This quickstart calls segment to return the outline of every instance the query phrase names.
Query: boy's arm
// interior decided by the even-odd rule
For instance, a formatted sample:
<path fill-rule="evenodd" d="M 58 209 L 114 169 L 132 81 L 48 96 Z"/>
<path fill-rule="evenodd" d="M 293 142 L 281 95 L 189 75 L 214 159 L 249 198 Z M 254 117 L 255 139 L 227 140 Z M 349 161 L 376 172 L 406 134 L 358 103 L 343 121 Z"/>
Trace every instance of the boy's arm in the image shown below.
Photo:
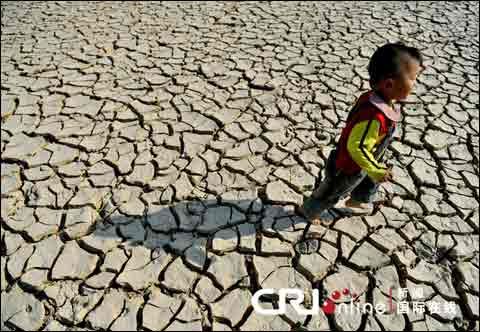
<path fill-rule="evenodd" d="M 384 165 L 380 164 L 373 156 L 372 151 L 378 139 L 380 126 L 379 120 L 366 120 L 355 125 L 350 134 L 347 143 L 347 150 L 352 158 L 362 169 L 366 171 L 367 175 L 375 181 L 378 182 L 385 176 L 387 169 Z"/>

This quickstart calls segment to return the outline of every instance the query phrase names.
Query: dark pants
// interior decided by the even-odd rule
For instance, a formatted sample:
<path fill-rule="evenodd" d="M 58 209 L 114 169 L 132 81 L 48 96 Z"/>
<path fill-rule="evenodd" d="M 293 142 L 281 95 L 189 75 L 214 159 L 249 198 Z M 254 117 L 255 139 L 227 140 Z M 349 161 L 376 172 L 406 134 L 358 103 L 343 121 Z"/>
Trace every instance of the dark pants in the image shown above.
<path fill-rule="evenodd" d="M 335 169 L 336 150 L 332 150 L 328 159 L 325 171 L 325 178 L 322 182 L 320 173 L 315 188 L 310 198 L 306 199 L 303 205 L 303 210 L 307 217 L 314 217 L 319 215 L 323 211 L 334 206 L 339 200 L 349 195 L 354 201 L 366 203 L 371 202 L 378 188 L 378 183 L 373 182 L 363 171 L 353 175 L 347 175 Z"/>
<path fill-rule="evenodd" d="M 330 154 L 327 161 L 325 178 L 322 182 L 320 173 L 315 185 L 315 189 L 311 196 L 304 201 L 303 208 L 304 212 L 308 218 L 319 216 L 322 211 L 332 207 L 341 199 L 349 195 L 354 200 L 360 202 L 371 202 L 378 188 L 378 183 L 374 183 L 363 170 L 353 175 L 348 175 L 344 174 L 340 171 L 336 170 L 335 164 L 336 156 L 336 148 Z M 383 154 L 392 141 L 395 130 L 395 126 L 391 126 L 385 138 L 380 145 L 374 152 L 374 156 L 379 162 L 383 158 Z"/>

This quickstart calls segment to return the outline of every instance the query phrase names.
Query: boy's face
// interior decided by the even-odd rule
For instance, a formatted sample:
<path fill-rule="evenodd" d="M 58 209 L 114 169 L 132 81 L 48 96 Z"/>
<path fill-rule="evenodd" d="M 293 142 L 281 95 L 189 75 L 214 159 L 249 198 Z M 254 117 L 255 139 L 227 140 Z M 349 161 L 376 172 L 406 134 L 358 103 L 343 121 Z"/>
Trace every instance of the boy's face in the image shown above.
<path fill-rule="evenodd" d="M 421 68 L 419 62 L 413 59 L 407 59 L 402 64 L 402 68 L 401 72 L 399 76 L 392 79 L 391 84 L 389 84 L 391 92 L 392 99 L 397 100 L 405 100 L 412 91 L 413 87 Z"/>

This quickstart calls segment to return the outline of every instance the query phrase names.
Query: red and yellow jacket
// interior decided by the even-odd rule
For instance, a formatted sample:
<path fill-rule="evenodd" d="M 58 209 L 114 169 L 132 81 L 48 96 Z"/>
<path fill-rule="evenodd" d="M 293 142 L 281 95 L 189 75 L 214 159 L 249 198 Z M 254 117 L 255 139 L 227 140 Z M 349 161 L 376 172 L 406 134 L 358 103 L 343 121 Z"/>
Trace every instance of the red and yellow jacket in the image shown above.
<path fill-rule="evenodd" d="M 375 150 L 382 142 L 386 137 L 390 129 L 395 128 L 396 124 L 400 119 L 400 112 L 386 103 L 376 94 L 372 90 L 360 96 L 356 104 L 348 116 L 346 125 L 341 134 L 337 150 L 336 165 L 336 169 L 348 175 L 352 175 L 364 170 L 372 180 L 377 181 L 381 179 L 385 174 L 387 168 L 374 157 Z"/>

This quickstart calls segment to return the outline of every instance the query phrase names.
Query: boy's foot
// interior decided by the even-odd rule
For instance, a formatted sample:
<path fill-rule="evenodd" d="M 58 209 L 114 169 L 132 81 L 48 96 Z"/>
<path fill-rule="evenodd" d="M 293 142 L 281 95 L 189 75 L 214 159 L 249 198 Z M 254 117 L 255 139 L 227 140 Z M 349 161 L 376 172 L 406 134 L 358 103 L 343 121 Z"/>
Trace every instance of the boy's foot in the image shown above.
<path fill-rule="evenodd" d="M 333 223 L 335 219 L 328 211 L 324 211 L 319 215 L 312 216 L 311 218 L 308 218 L 309 222 L 313 225 L 316 225 L 329 226 Z"/>
<path fill-rule="evenodd" d="M 358 202 L 353 200 L 350 198 L 345 202 L 345 206 L 350 208 L 361 209 L 369 209 L 373 207 L 373 204 L 371 203 Z"/>
<path fill-rule="evenodd" d="M 299 207 L 299 213 L 303 215 L 308 221 L 310 223 L 313 225 L 320 225 L 324 224 L 321 217 L 316 215 L 314 216 L 309 216 L 305 211 L 303 207 Z"/>
<path fill-rule="evenodd" d="M 324 220 L 319 217 L 316 217 L 309 219 L 309 222 L 313 225 L 322 225 L 324 224 Z"/>
<path fill-rule="evenodd" d="M 318 213 L 312 213 L 310 209 L 311 198 L 305 201 L 304 204 L 298 207 L 298 212 L 304 216 L 307 221 L 313 225 L 320 225 L 327 226 L 331 224 L 334 220 L 334 217 L 327 211 L 329 210 L 323 210 L 322 212 Z"/>
<path fill-rule="evenodd" d="M 347 200 L 339 203 L 335 208 L 336 209 L 350 215 L 367 215 L 372 213 L 375 206 L 371 203 L 366 203 L 354 201 L 351 198 Z"/>

